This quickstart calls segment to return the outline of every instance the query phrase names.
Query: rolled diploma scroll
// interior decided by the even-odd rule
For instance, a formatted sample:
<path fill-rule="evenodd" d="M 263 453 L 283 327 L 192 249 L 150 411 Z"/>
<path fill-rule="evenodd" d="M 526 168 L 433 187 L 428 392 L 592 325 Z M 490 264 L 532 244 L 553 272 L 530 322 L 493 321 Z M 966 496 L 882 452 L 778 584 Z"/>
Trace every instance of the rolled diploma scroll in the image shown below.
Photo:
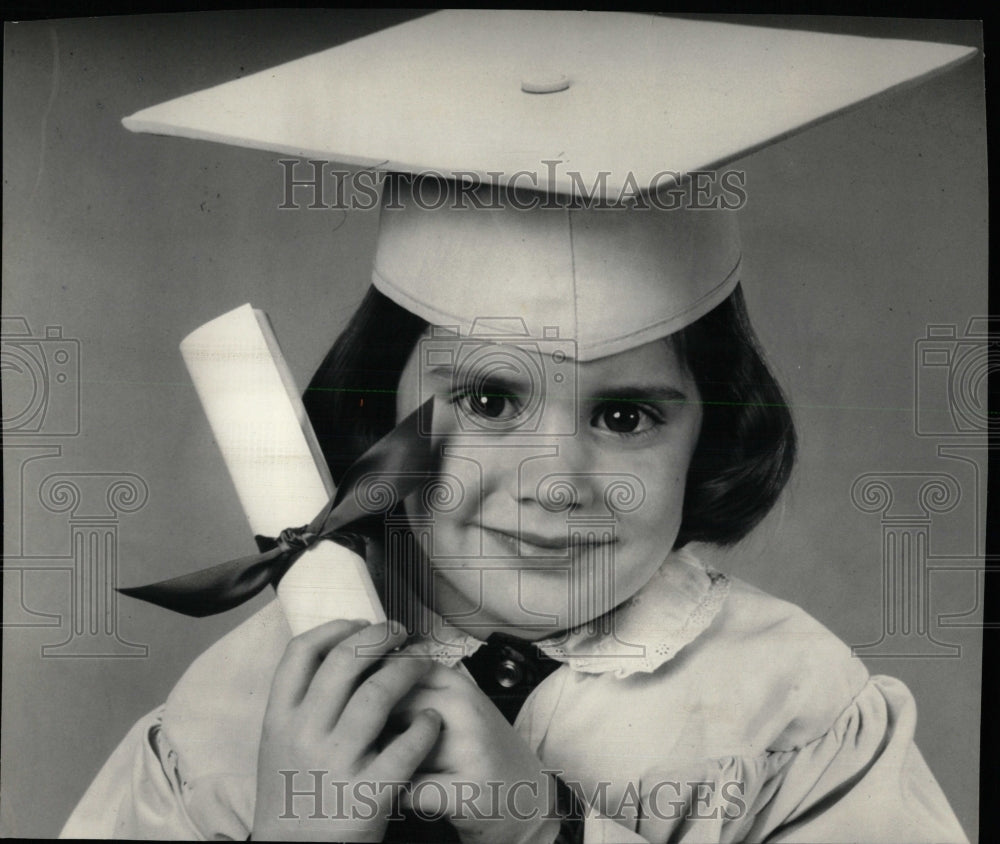
<path fill-rule="evenodd" d="M 334 493 L 334 486 L 306 412 L 266 314 L 245 304 L 196 329 L 181 342 L 180 350 L 198 394 L 253 533 L 276 538 L 285 528 L 302 526 L 314 518 Z M 333 618 L 364 618 L 376 624 L 386 618 L 363 558 L 332 541 L 321 541 L 302 555 L 280 581 L 276 592 L 294 636 Z"/>

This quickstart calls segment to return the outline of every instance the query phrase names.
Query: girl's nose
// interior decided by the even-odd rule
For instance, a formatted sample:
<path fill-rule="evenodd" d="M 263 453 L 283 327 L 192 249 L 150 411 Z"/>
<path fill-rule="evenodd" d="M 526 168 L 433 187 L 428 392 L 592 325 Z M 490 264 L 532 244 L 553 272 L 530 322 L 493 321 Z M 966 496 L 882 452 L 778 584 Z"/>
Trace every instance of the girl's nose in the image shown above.
<path fill-rule="evenodd" d="M 537 454 L 525 456 L 509 481 L 515 485 L 512 491 L 520 504 L 536 504 L 550 512 L 570 512 L 585 511 L 593 506 L 597 498 L 598 475 L 591 450 L 581 437 L 572 435 L 552 437 L 539 441 Z"/>

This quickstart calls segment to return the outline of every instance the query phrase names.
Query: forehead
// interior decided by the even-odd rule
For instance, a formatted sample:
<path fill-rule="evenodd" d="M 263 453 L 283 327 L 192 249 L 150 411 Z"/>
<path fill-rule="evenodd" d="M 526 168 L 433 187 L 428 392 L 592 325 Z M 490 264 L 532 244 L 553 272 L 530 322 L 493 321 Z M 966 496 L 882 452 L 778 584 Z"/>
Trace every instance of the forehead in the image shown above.
<path fill-rule="evenodd" d="M 550 371 L 571 373 L 580 384 L 603 384 L 632 383 L 641 375 L 643 381 L 657 378 L 666 382 L 687 380 L 689 376 L 669 337 L 652 341 L 622 352 L 593 360 L 581 361 L 575 359 L 573 343 L 553 338 L 497 338 L 461 337 L 430 325 L 419 339 L 405 370 L 416 370 L 445 379 L 481 377 L 487 374 L 500 378 L 517 378 L 524 370 L 541 368 Z"/>

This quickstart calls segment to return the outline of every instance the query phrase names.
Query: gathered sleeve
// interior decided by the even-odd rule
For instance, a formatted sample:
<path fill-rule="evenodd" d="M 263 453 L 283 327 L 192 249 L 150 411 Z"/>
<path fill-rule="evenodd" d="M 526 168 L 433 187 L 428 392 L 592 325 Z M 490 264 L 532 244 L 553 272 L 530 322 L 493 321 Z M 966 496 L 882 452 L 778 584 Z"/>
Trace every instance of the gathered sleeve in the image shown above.
<path fill-rule="evenodd" d="M 893 678 L 878 676 L 871 678 L 825 734 L 797 748 L 770 750 L 754 757 L 733 756 L 648 771 L 644 777 L 636 811 L 622 813 L 617 824 L 596 815 L 588 820 L 586 844 L 610 844 L 615 841 L 690 844 L 709 842 L 788 842 L 826 844 L 857 842 L 909 844 L 967 842 L 967 838 L 913 740 L 916 706 L 906 686 Z"/>
<path fill-rule="evenodd" d="M 784 771 L 783 782 L 769 814 L 773 831 L 767 840 L 777 842 L 817 841 L 930 842 L 967 842 L 966 836 L 913 739 L 916 722 L 916 705 L 906 685 L 893 678 L 875 675 L 825 735 L 793 753 Z"/>
<path fill-rule="evenodd" d="M 181 799 L 181 783 L 176 767 L 176 755 L 167 745 L 162 736 L 163 706 L 142 718 L 135 724 L 106 762 L 79 802 L 60 833 L 60 838 L 109 839 L 202 839 L 202 835 L 190 818 Z"/>
<path fill-rule="evenodd" d="M 127 734 L 84 795 L 62 830 L 61 837 L 196 840 L 246 840 L 252 826 L 255 796 L 256 764 L 261 726 L 269 692 L 271 678 L 290 635 L 277 601 L 273 601 L 220 639 L 192 663 L 159 709 L 142 718 Z"/>

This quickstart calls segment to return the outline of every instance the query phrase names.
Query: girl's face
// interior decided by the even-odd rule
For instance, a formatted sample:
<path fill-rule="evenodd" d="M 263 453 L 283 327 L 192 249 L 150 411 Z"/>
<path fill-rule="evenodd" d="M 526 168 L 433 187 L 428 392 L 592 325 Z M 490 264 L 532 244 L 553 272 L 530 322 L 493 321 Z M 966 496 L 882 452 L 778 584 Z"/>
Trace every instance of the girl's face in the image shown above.
<path fill-rule="evenodd" d="M 544 349 L 426 336 L 418 343 L 402 374 L 397 402 L 397 420 L 434 397 L 434 427 L 445 445 L 440 477 L 450 492 L 444 495 L 413 495 L 404 504 L 414 530 L 431 523 L 426 592 L 434 609 L 450 622 L 482 638 L 498 629 L 530 639 L 545 637 L 598 617 L 637 592 L 657 570 L 673 546 L 680 525 L 687 470 L 698 438 L 702 415 L 697 386 L 668 343 L 660 340 L 607 358 L 580 364 Z"/>

